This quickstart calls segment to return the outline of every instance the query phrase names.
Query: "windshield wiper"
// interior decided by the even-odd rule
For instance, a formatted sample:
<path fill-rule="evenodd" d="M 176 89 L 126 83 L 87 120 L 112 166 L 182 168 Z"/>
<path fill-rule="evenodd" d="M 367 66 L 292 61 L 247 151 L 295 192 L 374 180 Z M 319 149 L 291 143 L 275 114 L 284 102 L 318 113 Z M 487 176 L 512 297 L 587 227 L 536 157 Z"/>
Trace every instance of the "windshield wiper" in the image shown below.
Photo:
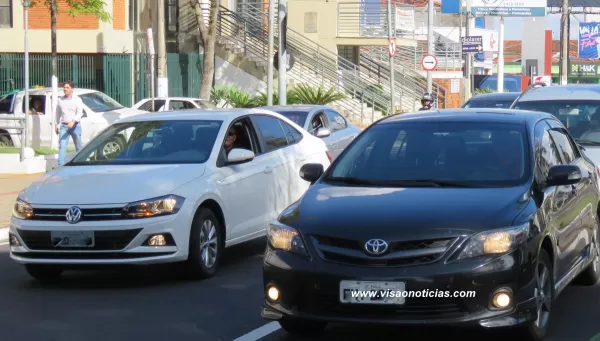
<path fill-rule="evenodd" d="M 463 188 L 474 187 L 470 183 L 466 181 L 448 180 L 426 179 L 417 179 L 413 180 L 406 180 L 398 181 L 399 183 L 403 183 L 412 184 L 410 183 L 419 184 L 425 184 L 429 185 L 433 187 L 452 187 Z"/>
<path fill-rule="evenodd" d="M 370 180 L 363 179 L 355 177 L 328 177 L 323 180 L 327 181 L 342 182 L 342 183 L 360 185 L 379 185 L 383 184 L 381 182 L 377 182 Z"/>
<path fill-rule="evenodd" d="M 582 139 L 574 139 L 576 142 L 582 144 L 587 145 L 600 146 L 600 142 L 588 140 Z"/>

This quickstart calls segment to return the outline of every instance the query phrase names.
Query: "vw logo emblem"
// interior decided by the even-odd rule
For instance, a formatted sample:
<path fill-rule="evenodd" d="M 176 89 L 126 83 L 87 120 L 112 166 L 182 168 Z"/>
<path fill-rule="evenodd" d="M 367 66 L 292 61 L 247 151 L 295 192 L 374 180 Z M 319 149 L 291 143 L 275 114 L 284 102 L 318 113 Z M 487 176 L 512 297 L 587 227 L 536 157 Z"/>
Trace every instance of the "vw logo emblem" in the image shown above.
<path fill-rule="evenodd" d="M 67 222 L 73 224 L 77 223 L 81 220 L 82 214 L 81 209 L 78 207 L 74 206 L 70 208 L 69 208 L 65 216 Z"/>
<path fill-rule="evenodd" d="M 368 240 L 365 244 L 365 249 L 367 253 L 374 255 L 380 255 L 386 252 L 388 248 L 388 243 L 381 239 L 370 239 L 372 240 Z"/>

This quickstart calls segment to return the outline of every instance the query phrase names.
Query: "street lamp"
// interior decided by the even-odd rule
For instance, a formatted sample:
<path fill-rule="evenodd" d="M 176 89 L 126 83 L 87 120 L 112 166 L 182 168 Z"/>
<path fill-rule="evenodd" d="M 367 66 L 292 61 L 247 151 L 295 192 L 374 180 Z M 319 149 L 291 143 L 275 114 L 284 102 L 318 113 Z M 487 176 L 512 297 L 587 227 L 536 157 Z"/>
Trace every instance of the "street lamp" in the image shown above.
<path fill-rule="evenodd" d="M 24 112 L 25 116 L 21 140 L 21 145 L 20 156 L 22 162 L 25 158 L 24 152 L 27 141 L 28 132 L 29 110 L 29 55 L 28 32 L 28 10 L 31 4 L 30 0 L 21 0 L 24 10 L 24 81 L 25 93 L 24 100 L 25 108 Z"/>

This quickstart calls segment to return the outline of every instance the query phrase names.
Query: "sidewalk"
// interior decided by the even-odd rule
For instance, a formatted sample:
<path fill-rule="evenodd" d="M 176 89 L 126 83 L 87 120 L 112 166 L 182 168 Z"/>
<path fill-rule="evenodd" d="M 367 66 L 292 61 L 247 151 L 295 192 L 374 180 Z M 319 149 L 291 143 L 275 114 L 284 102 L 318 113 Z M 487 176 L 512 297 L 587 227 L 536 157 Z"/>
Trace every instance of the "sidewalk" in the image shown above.
<path fill-rule="evenodd" d="M 0 174 L 0 243 L 5 242 L 8 238 L 8 228 L 15 200 L 20 191 L 42 175 L 43 173 L 38 174 L 18 175 Z"/>

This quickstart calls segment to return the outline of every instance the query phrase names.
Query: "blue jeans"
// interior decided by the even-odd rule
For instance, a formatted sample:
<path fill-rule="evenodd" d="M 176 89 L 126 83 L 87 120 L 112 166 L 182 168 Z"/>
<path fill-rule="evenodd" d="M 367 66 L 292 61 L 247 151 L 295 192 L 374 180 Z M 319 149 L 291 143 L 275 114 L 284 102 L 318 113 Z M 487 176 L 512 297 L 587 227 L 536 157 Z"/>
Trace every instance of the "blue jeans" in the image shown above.
<path fill-rule="evenodd" d="M 68 145 L 69 137 L 72 137 L 77 153 L 81 150 L 82 146 L 81 139 L 81 127 L 80 123 L 76 123 L 72 129 L 68 129 L 66 124 L 61 123 L 59 130 L 59 143 L 58 162 L 58 166 L 62 166 L 64 164 Z"/>

